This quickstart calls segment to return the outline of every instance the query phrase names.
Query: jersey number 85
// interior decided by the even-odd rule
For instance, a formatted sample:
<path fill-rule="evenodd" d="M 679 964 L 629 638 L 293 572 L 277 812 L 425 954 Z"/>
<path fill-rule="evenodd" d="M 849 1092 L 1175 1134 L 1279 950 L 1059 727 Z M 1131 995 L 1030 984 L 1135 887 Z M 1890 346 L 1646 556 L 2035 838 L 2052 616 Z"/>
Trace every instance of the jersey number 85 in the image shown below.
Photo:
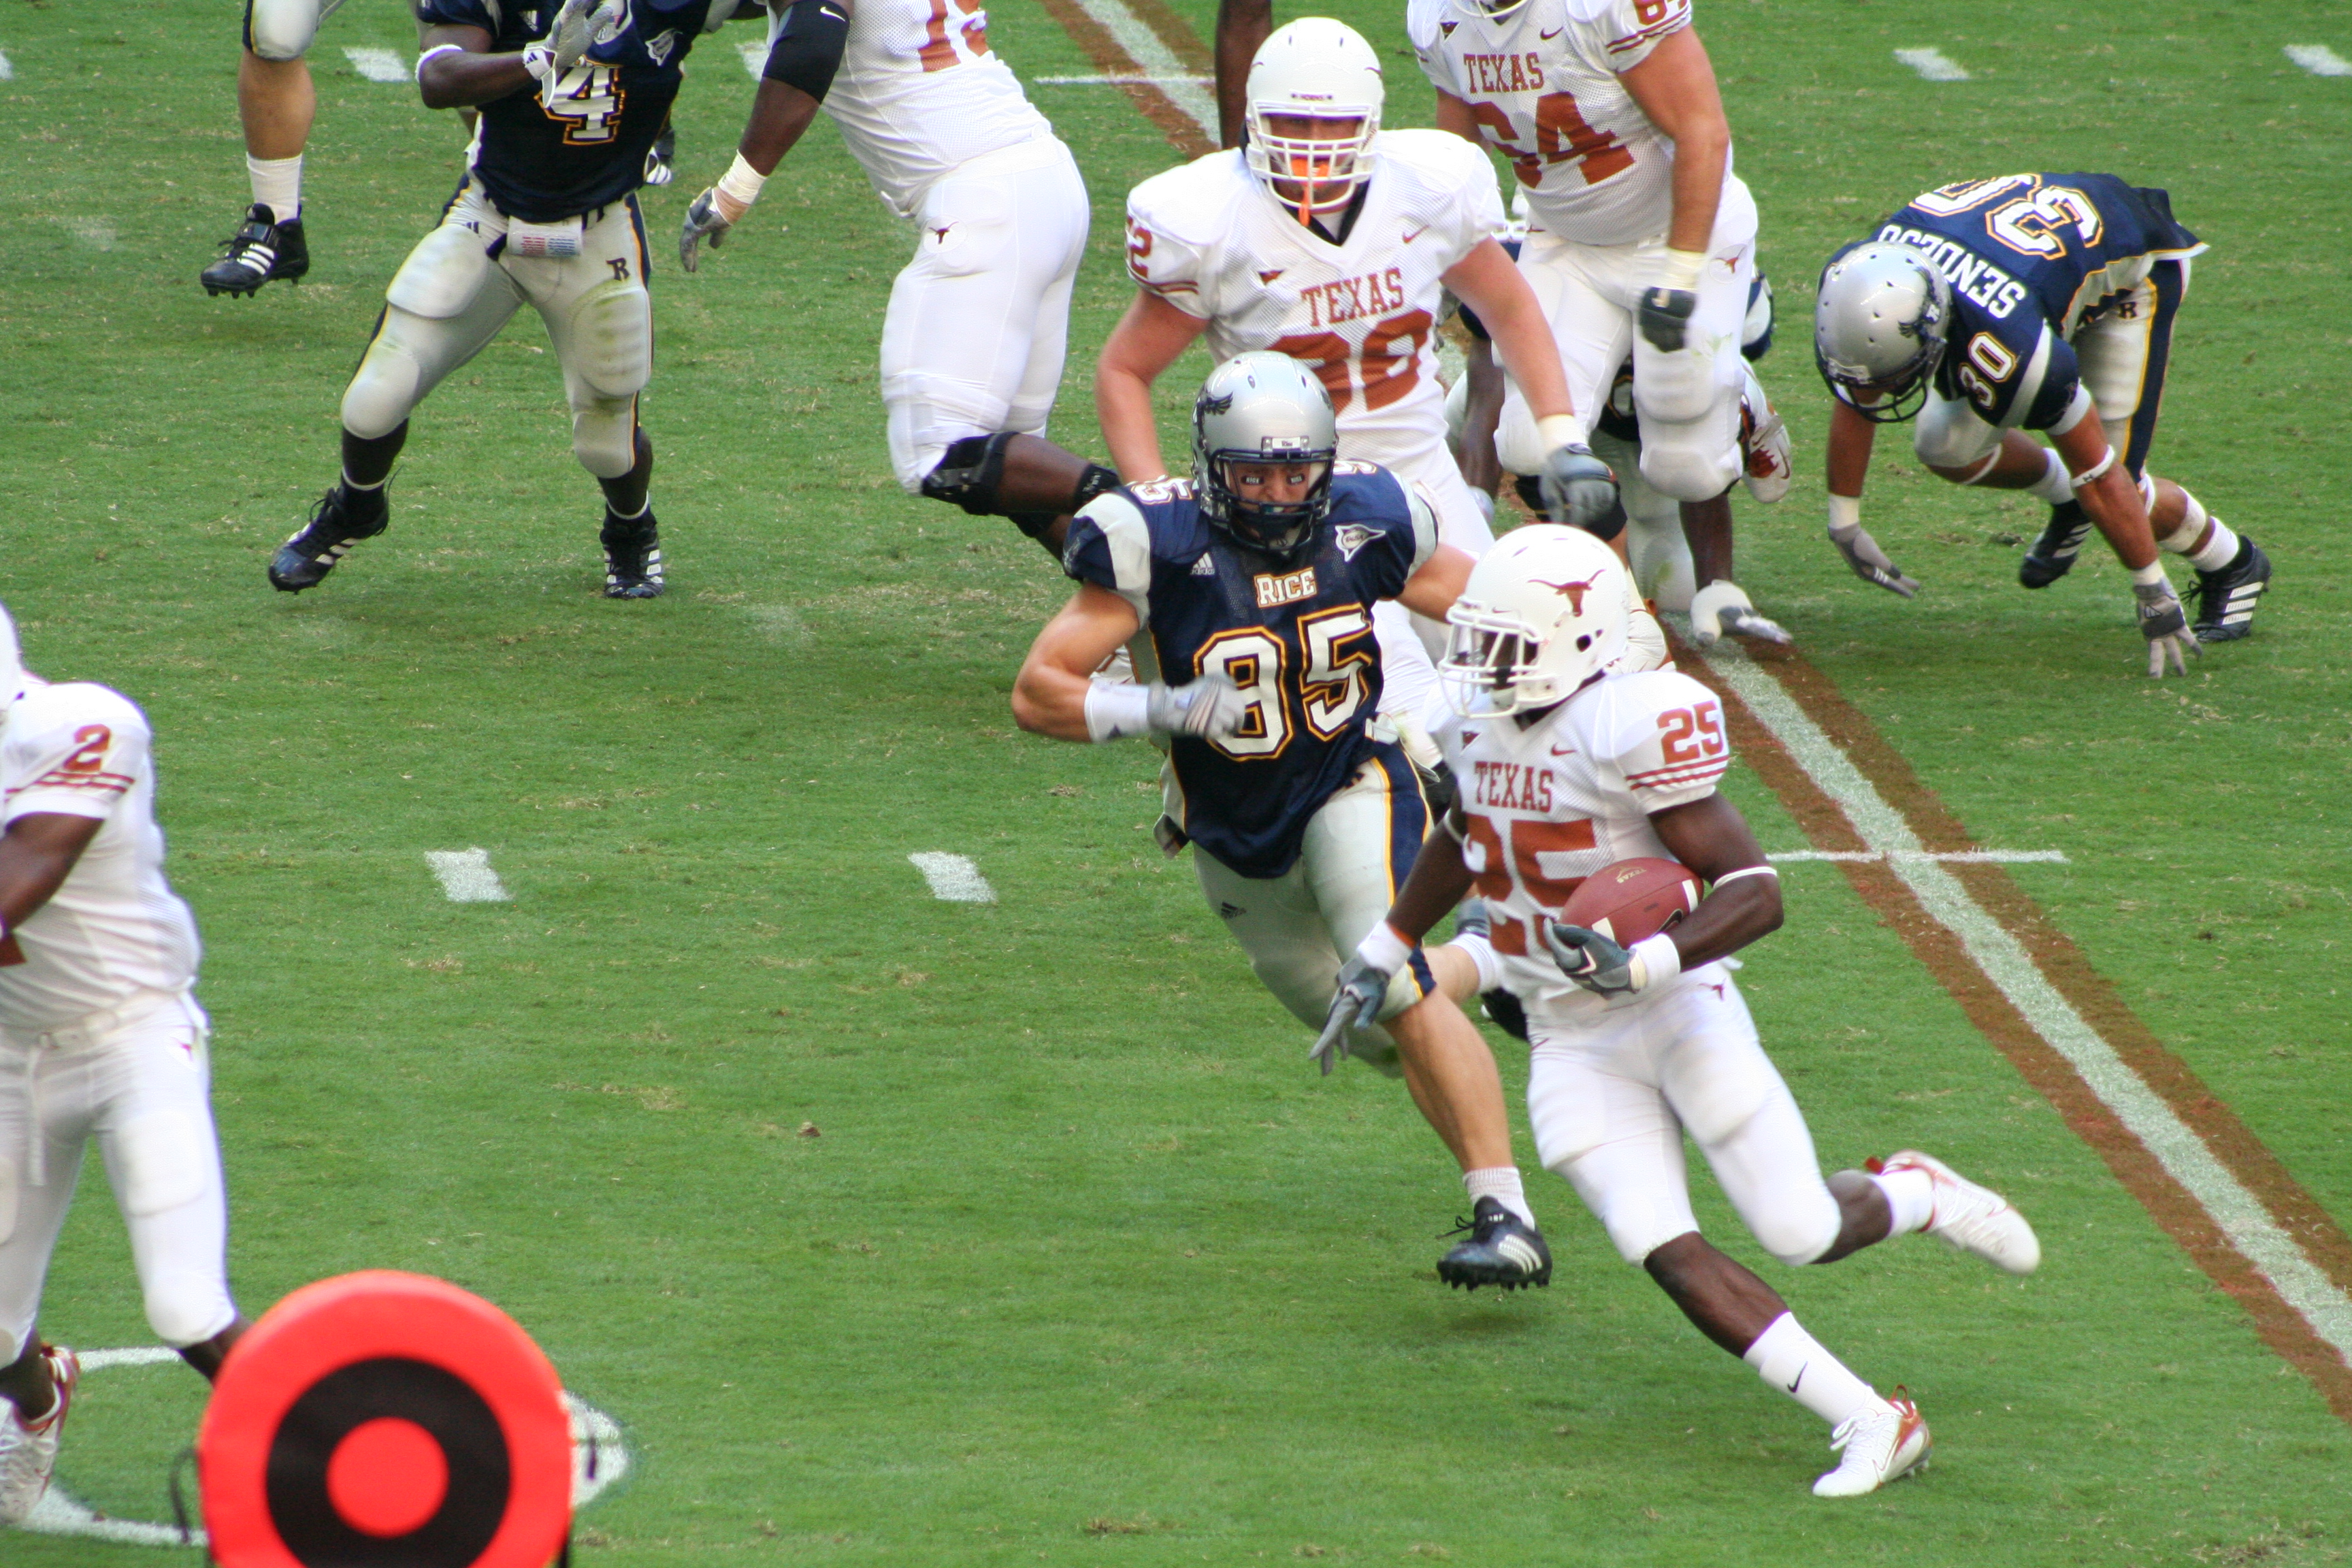
<path fill-rule="evenodd" d="M 1228 739 L 1208 742 L 1228 756 L 1242 761 L 1276 758 L 1287 747 L 1298 721 L 1318 741 L 1337 740 L 1357 716 L 1370 690 L 1367 674 L 1374 661 L 1370 618 L 1361 605 L 1348 605 L 1299 617 L 1296 625 L 1302 650 L 1295 665 L 1292 650 L 1272 627 L 1238 627 L 1213 636 L 1194 655 L 1196 675 L 1223 675 L 1249 698 L 1249 709 L 1240 730 Z"/>

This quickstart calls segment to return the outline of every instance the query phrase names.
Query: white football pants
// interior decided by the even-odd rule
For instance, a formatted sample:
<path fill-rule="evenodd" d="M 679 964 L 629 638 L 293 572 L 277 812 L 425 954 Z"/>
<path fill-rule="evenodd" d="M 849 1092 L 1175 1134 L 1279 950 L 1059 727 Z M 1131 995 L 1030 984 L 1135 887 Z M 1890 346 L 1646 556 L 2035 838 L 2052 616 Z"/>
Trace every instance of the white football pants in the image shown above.
<path fill-rule="evenodd" d="M 127 1230 L 151 1327 L 164 1343 L 184 1348 L 221 1334 L 236 1318 L 226 1274 L 226 1205 L 221 1162 L 208 1097 L 207 1019 L 187 993 L 148 993 L 71 1027 L 37 1035 L 0 1031 L 0 1365 L 20 1356 L 34 1329 L 48 1263 L 73 1194 L 87 1141 L 96 1137 Z"/>
<path fill-rule="evenodd" d="M 1810 1263 L 1835 1242 L 1842 1215 L 1822 1175 L 1807 1125 L 1785 1083 L 1761 1047 L 1753 1022 L 1727 969 L 1709 963 L 1653 997 L 1586 1018 L 1537 998 L 1527 1003 L 1532 1049 L 1528 1104 L 1540 1162 L 1570 1181 L 1628 1262 L 1639 1264 L 1661 1244 L 1699 1229 L 1690 1205 L 1683 1135 L 1696 1141 L 1738 1213 L 1764 1248 L 1786 1264 Z"/>
<path fill-rule="evenodd" d="M 1204 898 L 1244 951 L 1260 982 L 1304 1024 L 1319 1033 L 1328 1014 L 1340 965 L 1386 914 L 1421 846 L 1428 817 L 1412 769 L 1392 752 L 1369 759 L 1349 784 L 1334 794 L 1310 820 L 1298 861 L 1280 879 L 1242 877 L 1195 844 L 1195 867 Z M 1391 1017 L 1437 988 L 1424 957 L 1418 952 L 1393 978 L 1381 1016 Z M 1350 1036 L 1350 1050 L 1391 1077 L 1402 1071 L 1386 1031 L 1374 1027 Z"/>
<path fill-rule="evenodd" d="M 378 438 L 394 431 L 446 376 L 478 355 L 527 302 L 539 310 L 563 375 L 576 458 L 593 477 L 616 479 L 634 467 L 637 395 L 651 378 L 653 335 L 644 231 L 635 195 L 583 217 L 577 257 L 517 257 L 509 245 L 493 258 L 488 249 L 509 232 L 509 222 L 469 179 L 448 208 L 440 226 L 417 244 L 393 279 L 382 321 L 343 396 L 342 426 L 362 438 Z"/>
<path fill-rule="evenodd" d="M 1066 145 L 1046 136 L 983 154 L 935 181 L 920 197 L 917 254 L 894 281 L 880 344 L 881 385 L 891 458 L 900 485 L 913 494 L 951 442 L 1005 431 L 1043 435 L 1055 399 L 1066 353 L 1069 302 L 1091 219 L 1086 186 Z"/>
<path fill-rule="evenodd" d="M 1630 353 L 1635 365 L 1634 392 L 1643 437 L 1640 472 L 1651 486 L 1673 500 L 1698 501 L 1717 496 L 1740 477 L 1743 464 L 1738 445 L 1742 342 L 1754 264 L 1757 210 L 1742 181 L 1727 178 L 1685 349 L 1668 354 L 1656 350 L 1636 331 L 1635 311 L 1641 291 L 1653 277 L 1664 239 L 1638 245 L 1597 246 L 1573 243 L 1539 229 L 1530 231 L 1517 262 L 1558 341 L 1573 408 L 1590 425 Z M 1544 454 L 1524 396 L 1514 383 L 1508 385 L 1496 436 L 1502 467 L 1515 473 L 1539 474 Z"/>

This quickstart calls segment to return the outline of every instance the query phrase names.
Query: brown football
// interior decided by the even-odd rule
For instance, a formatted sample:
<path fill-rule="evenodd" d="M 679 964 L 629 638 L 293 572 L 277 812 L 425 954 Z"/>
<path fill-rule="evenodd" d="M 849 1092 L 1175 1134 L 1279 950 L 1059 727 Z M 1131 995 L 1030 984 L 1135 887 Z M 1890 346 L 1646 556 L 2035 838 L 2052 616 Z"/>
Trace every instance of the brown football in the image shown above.
<path fill-rule="evenodd" d="M 1583 880 L 1570 898 L 1560 918 L 1568 923 L 1583 926 L 1627 947 L 1674 925 L 1694 910 L 1702 894 L 1697 876 L 1675 860 L 1657 858 L 1637 858 L 1615 862 Z"/>

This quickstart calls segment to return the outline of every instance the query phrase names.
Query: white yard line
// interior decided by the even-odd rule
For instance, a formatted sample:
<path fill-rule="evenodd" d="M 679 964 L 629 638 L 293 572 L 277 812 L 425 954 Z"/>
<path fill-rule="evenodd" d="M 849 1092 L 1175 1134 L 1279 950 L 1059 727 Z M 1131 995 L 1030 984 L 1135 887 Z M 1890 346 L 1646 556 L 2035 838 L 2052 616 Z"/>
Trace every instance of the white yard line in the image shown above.
<path fill-rule="evenodd" d="M 387 48 L 345 47 L 342 51 L 358 74 L 368 80 L 383 83 L 406 83 L 413 79 L 414 68 L 404 61 L 400 54 Z"/>
<path fill-rule="evenodd" d="M 1899 62 L 1914 70 L 1924 79 L 1934 81 L 1959 81 L 1970 79 L 1969 74 L 1964 68 L 1936 47 L 1896 48 L 1893 55 Z"/>
<path fill-rule="evenodd" d="M 1178 85 L 1212 86 L 1214 78 L 1191 75 L 1154 76 L 1138 72 L 1131 73 L 1042 76 L 1032 79 L 1034 83 L 1044 85 L 1122 86 L 1130 84 L 1150 85 L 1166 89 Z"/>
<path fill-rule="evenodd" d="M 1808 850 L 1769 853 L 1766 858 L 1769 862 L 1874 862 L 1895 858 L 1920 858 L 1946 863 L 2069 863 L 2063 851 L 1979 849 L 1967 851 L 1925 852 L 1908 856 L 1892 855 L 1880 851 L 1837 851 Z"/>
<path fill-rule="evenodd" d="M 2287 45 L 2283 51 L 2295 65 L 2315 75 L 2331 77 L 2352 76 L 2352 64 L 2328 47 L 2321 45 Z"/>
<path fill-rule="evenodd" d="M 747 42 L 739 43 L 738 51 L 747 73 L 755 82 L 762 79 L 765 67 L 770 52 L 770 46 L 764 42 Z"/>
<path fill-rule="evenodd" d="M 427 851 L 425 857 L 450 901 L 511 901 L 511 895 L 488 864 L 488 851 L 477 847 L 460 851 Z"/>
<path fill-rule="evenodd" d="M 1213 94 L 1202 79 L 1192 74 L 1156 33 L 1120 0 L 1077 0 L 1082 8 L 1108 33 L 1139 68 L 1138 77 L 1150 81 L 1196 124 L 1212 147 L 1219 143 L 1219 115 Z"/>
<path fill-rule="evenodd" d="M 1960 882 L 1923 848 L 1914 829 L 1764 668 L 1720 644 L 1701 656 L 1846 816 L 1873 852 L 1884 856 L 1926 911 L 1957 937 L 1971 961 L 2203 1210 L 2235 1247 L 2326 1342 L 2352 1365 L 2352 1300 L 2317 1268 L 2292 1237 L 2171 1109 L 2081 1016 L 2043 974 L 2018 939 L 1981 907 Z"/>
<path fill-rule="evenodd" d="M 942 852 L 917 852 L 907 857 L 926 879 L 936 898 L 946 901 L 997 902 L 996 893 L 971 859 L 964 856 Z"/>
<path fill-rule="evenodd" d="M 0 81 L 14 79 L 15 70 L 12 63 L 4 52 L 0 52 Z"/>

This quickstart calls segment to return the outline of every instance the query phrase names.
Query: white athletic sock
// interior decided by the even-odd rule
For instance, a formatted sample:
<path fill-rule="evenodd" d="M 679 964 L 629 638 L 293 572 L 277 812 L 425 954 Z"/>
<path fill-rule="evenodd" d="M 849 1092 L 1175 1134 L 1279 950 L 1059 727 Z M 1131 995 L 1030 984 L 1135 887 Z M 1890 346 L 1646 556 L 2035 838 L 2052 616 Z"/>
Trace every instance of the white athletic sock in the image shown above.
<path fill-rule="evenodd" d="M 300 194 L 303 154 L 275 160 L 258 159 L 248 153 L 247 157 L 253 202 L 268 205 L 276 221 L 286 222 L 299 216 Z"/>
<path fill-rule="evenodd" d="M 2029 488 L 2031 493 L 2049 505 L 2057 506 L 2075 498 L 2068 470 L 2055 449 L 2044 448 L 2046 464 L 2044 475 Z"/>
<path fill-rule="evenodd" d="M 1874 1391 L 1817 1342 L 1788 1312 L 1775 1319 L 1749 1347 L 1741 1358 L 1757 1370 L 1765 1383 L 1790 1396 L 1835 1426 L 1862 1413 L 1885 1404 Z"/>
<path fill-rule="evenodd" d="M 1457 933 L 1446 944 L 1469 956 L 1476 967 L 1478 990 L 1482 993 L 1498 988 L 1504 982 L 1499 958 L 1487 937 L 1473 933 Z"/>
<path fill-rule="evenodd" d="M 1933 1180 L 1925 1170 L 1902 1169 L 1869 1176 L 1886 1199 L 1892 1215 L 1891 1235 L 1902 1235 L 1923 1230 L 1933 1216 Z"/>
<path fill-rule="evenodd" d="M 1465 1172 L 1463 1178 L 1467 1192 L 1474 1205 L 1480 1197 L 1493 1197 L 1524 1223 L 1531 1226 L 1536 1223 L 1526 1199 L 1520 1173 L 1516 1166 L 1485 1168 Z"/>
<path fill-rule="evenodd" d="M 2218 518 L 2210 520 L 2212 536 L 2204 548 L 2186 555 L 2190 563 L 2200 572 L 2215 572 L 2227 566 L 2235 559 L 2241 542 L 2239 536 Z"/>

